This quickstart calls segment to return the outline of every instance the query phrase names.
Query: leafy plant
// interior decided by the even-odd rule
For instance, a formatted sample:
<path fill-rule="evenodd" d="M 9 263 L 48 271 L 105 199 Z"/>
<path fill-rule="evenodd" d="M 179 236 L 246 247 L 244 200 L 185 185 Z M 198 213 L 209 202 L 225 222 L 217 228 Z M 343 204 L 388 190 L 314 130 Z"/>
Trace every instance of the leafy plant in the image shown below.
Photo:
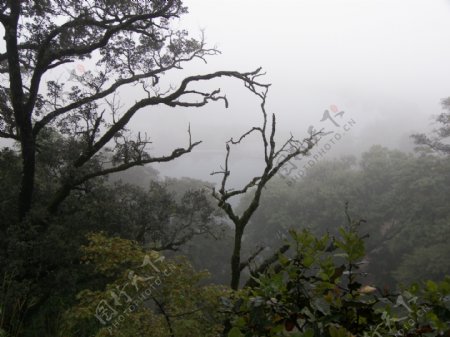
<path fill-rule="evenodd" d="M 166 258 L 157 252 L 144 250 L 135 242 L 123 239 L 108 237 L 102 234 L 90 234 L 89 244 L 83 247 L 84 264 L 91 266 L 93 282 L 96 286 L 78 293 L 78 304 L 64 314 L 65 323 L 60 333 L 61 336 L 93 336 L 98 337 L 109 336 L 113 333 L 122 336 L 158 337 L 162 336 L 181 337 L 216 336 L 222 328 L 223 315 L 218 312 L 220 296 L 227 296 L 227 290 L 221 286 L 205 285 L 204 279 L 209 275 L 205 272 L 196 272 L 185 258 Z M 103 279 L 104 287 L 97 287 Z"/>
<path fill-rule="evenodd" d="M 391 294 L 365 282 L 367 274 L 364 270 L 365 251 L 363 238 L 367 235 L 360 235 L 359 231 L 362 221 L 353 221 L 348 216 L 349 224 L 339 229 L 339 236 L 334 238 L 327 234 L 317 238 L 308 230 L 290 231 L 292 253 L 280 254 L 277 263 L 272 266 L 269 272 L 254 278 L 258 286 L 241 290 L 226 307 L 231 316 L 232 327 L 227 337 L 246 336 L 346 337 L 359 336 L 371 337 L 392 336 L 437 336 L 445 333 L 449 336 L 450 311 L 449 303 L 445 301 L 450 293 L 450 277 L 440 283 L 428 282 L 422 287 L 416 284 L 398 294 Z"/>

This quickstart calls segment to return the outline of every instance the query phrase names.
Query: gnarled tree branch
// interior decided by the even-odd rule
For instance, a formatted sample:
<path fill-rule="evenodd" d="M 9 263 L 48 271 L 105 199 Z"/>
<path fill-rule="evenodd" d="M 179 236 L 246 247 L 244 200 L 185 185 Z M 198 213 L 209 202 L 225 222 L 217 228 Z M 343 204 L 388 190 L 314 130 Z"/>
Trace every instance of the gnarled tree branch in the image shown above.
<path fill-rule="evenodd" d="M 265 107 L 269 85 L 263 85 L 253 79 L 262 75 L 258 72 L 253 75 L 252 80 L 245 82 L 247 88 L 253 93 L 261 98 L 261 110 L 263 117 L 263 124 L 259 127 L 253 127 L 236 140 L 232 138 L 226 143 L 226 154 L 224 167 L 222 170 L 211 173 L 222 175 L 221 186 L 217 192 L 214 188 L 212 194 L 217 201 L 219 207 L 222 208 L 234 224 L 235 230 L 234 246 L 231 261 L 232 276 L 231 277 L 231 285 L 232 289 L 238 289 L 240 280 L 240 274 L 242 270 L 241 257 L 241 248 L 244 231 L 250 219 L 259 206 L 259 204 L 263 189 L 267 184 L 285 164 L 295 157 L 301 155 L 307 155 L 317 141 L 317 137 L 321 132 L 316 133 L 305 139 L 302 142 L 297 140 L 292 136 L 278 149 L 276 147 L 275 137 L 276 125 L 276 119 L 273 113 L 271 117 L 271 123 L 269 126 Z M 257 133 L 260 135 L 263 145 L 265 166 L 260 174 L 252 178 L 249 182 L 239 189 L 228 190 L 226 187 L 230 175 L 229 166 L 229 162 L 231 146 L 239 145 L 248 136 L 253 133 Z M 241 215 L 236 214 L 229 200 L 233 197 L 245 194 L 252 189 L 254 189 L 253 196 L 247 208 L 243 211 Z M 282 156 L 286 151 L 287 155 L 283 157 Z"/>

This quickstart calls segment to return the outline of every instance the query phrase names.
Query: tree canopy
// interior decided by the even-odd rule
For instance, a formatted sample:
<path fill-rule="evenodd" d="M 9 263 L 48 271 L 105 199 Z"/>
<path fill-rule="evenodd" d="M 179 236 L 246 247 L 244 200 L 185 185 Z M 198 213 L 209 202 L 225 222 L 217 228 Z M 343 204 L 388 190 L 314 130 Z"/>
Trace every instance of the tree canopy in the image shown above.
<path fill-rule="evenodd" d="M 14 140 L 20 145 L 22 172 L 18 205 L 18 218 L 23 219 L 32 208 L 35 189 L 36 152 L 39 148 L 38 137 L 44 128 L 53 127 L 79 146 L 66 163 L 64 171 L 60 173 L 59 187 L 47 207 L 48 213 L 55 213 L 60 205 L 74 189 L 93 178 L 133 167 L 154 162 L 167 162 L 189 152 L 201 142 L 192 141 L 190 132 L 187 146 L 174 149 L 172 153 L 161 156 L 153 156 L 146 150 L 150 141 L 146 135 L 131 135 L 126 132 L 127 124 L 136 112 L 144 108 L 165 105 L 171 107 L 201 107 L 212 101 L 227 101 L 225 96 L 220 94 L 220 90 L 205 91 L 191 87 L 192 83 L 206 81 L 222 76 L 235 78 L 247 84 L 253 83 L 260 70 L 247 73 L 224 71 L 203 75 L 187 76 L 176 86 L 167 89 L 159 85 L 160 78 L 169 71 L 182 69 L 183 64 L 198 59 L 203 60 L 219 51 L 207 47 L 204 41 L 191 38 L 185 30 L 172 29 L 171 22 L 188 11 L 180 0 L 158 1 L 50 1 L 28 2 L 6 1 L 0 7 L 0 22 L 5 30 L 6 52 L 0 55 L 0 70 L 3 75 L 0 85 L 1 104 L 0 109 L 0 136 Z M 61 80 L 62 65 L 91 59 L 95 67 L 86 71 L 82 68 L 71 72 L 71 79 Z M 119 93 L 131 86 L 140 89 L 134 90 L 135 102 L 121 102 Z M 100 165 L 91 166 L 93 159 Z M 113 145 L 106 152 L 106 145 Z"/>
<path fill-rule="evenodd" d="M 351 211 L 367 221 L 362 228 L 369 237 L 367 241 L 367 257 L 370 261 L 368 268 L 376 284 L 382 283 L 392 287 L 400 282 L 407 283 L 420 279 L 431 279 L 438 280 L 450 272 L 450 265 L 447 258 L 449 252 L 446 238 L 450 235 L 449 228 L 450 211 L 448 207 L 450 176 L 450 162 L 448 157 L 407 153 L 378 146 L 374 146 L 359 159 L 348 157 L 318 163 L 308 171 L 304 178 L 289 188 L 283 178 L 273 182 L 270 189 L 262 198 L 261 207 L 255 214 L 248 227 L 246 242 L 250 245 L 268 246 L 275 250 L 283 241 L 289 228 L 308 228 L 318 234 L 329 233 L 336 236 L 338 225 L 347 222 L 342 209 L 344 203 L 348 202 Z"/>

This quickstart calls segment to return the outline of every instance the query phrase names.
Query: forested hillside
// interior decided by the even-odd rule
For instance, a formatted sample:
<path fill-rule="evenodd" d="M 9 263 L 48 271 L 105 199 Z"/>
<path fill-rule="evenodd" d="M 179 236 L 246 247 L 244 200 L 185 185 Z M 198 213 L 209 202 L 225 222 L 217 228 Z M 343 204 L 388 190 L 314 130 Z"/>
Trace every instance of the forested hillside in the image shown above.
<path fill-rule="evenodd" d="M 404 129 L 410 151 L 395 150 L 372 141 L 361 155 L 326 156 L 329 150 L 359 139 L 350 135 L 361 125 L 362 134 L 371 139 L 371 124 L 387 116 L 391 122 L 405 115 L 406 105 L 394 90 L 394 105 L 355 119 L 332 103 L 320 116 L 294 113 L 301 95 L 315 101 L 315 87 L 331 64 L 339 64 L 346 58 L 338 52 L 329 57 L 320 51 L 326 45 L 327 54 L 340 35 L 351 36 L 361 30 L 344 25 L 359 16 L 348 10 L 367 10 L 364 6 L 333 1 L 277 2 L 248 1 L 202 2 L 201 8 L 207 10 L 229 35 L 251 27 L 251 36 L 235 56 L 210 66 L 206 61 L 222 53 L 208 42 L 203 30 L 194 38 L 184 26 L 189 0 L 56 0 L 28 1 L 6 0 L 0 2 L 0 167 L 0 337 L 386 337 L 450 337 L 450 98 L 443 99 L 432 130 L 421 124 L 417 133 Z M 282 70 L 284 87 L 280 92 L 276 75 L 267 74 L 250 55 L 262 45 L 274 63 L 266 68 Z M 344 81 L 326 97 L 351 102 L 365 95 L 358 90 L 362 80 L 348 97 Z M 416 39 L 434 46 L 429 51 L 447 42 L 422 35 L 425 25 L 417 36 L 407 31 L 409 48 Z M 347 78 L 358 78 L 363 57 L 351 57 Z M 373 34 L 371 9 L 358 24 Z M 433 6 L 432 17 L 444 27 L 449 20 Z M 424 4 L 408 4 L 408 11 L 415 9 L 425 21 Z M 292 177 L 293 162 L 305 164 L 303 174 Z M 386 38 L 380 38 L 376 57 L 385 57 Z M 193 179 L 201 171 L 199 161 L 212 166 L 202 179 Z M 332 23 L 337 17 L 341 26 L 322 22 L 323 3 Z M 169 174 L 175 163 L 181 163 L 183 175 Z M 422 83 L 440 84 L 439 80 L 420 83 L 421 95 L 429 95 Z M 386 12 L 380 3 L 360 1 L 365 4 Z M 309 74 L 308 90 L 301 91 L 304 75 Z M 401 10 L 400 21 L 409 24 L 412 19 Z M 419 98 L 408 92 L 408 103 L 414 106 Z M 321 20 L 299 19 L 305 13 L 313 14 Z M 312 51 L 305 47 L 308 35 L 313 37 Z M 301 118 L 303 133 L 285 127 L 295 128 Z M 443 84 L 448 78 L 440 68 L 439 77 Z M 349 45 L 366 43 L 365 35 Z M 242 15 L 250 3 L 252 15 Z M 336 126 L 334 130 L 325 129 L 325 123 Z M 310 60 L 305 68 L 299 57 Z M 220 144 L 220 151 L 206 144 Z M 237 67 L 226 67 L 230 59 Z M 269 26 L 269 34 L 259 32 Z"/>
<path fill-rule="evenodd" d="M 385 284 L 391 287 L 397 284 L 429 279 L 438 280 L 450 273 L 450 246 L 447 241 L 450 236 L 450 210 L 449 206 L 450 194 L 450 157 L 407 153 L 374 145 L 369 151 L 362 154 L 361 158 L 347 157 L 331 161 L 322 161 L 309 170 L 303 180 L 288 188 L 285 178 L 274 181 L 269 191 L 265 194 L 260 208 L 253 218 L 246 240 L 250 243 L 276 248 L 287 235 L 288 228 L 309 228 L 315 233 L 336 235 L 338 228 L 347 221 L 344 211 L 344 206 L 347 201 L 352 214 L 365 220 L 361 227 L 362 232 L 369 235 L 367 239 L 367 269 L 371 274 L 370 280 L 377 284 Z"/>

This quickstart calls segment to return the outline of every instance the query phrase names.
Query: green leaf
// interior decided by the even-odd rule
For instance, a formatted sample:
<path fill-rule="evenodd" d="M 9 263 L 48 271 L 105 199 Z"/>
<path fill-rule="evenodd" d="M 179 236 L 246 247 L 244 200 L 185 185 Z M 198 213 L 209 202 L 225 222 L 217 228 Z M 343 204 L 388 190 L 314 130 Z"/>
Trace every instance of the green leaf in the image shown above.
<path fill-rule="evenodd" d="M 429 279 L 426 283 L 426 286 L 429 291 L 434 292 L 438 291 L 438 287 L 436 283 L 430 280 Z"/>
<path fill-rule="evenodd" d="M 229 331 L 228 336 L 229 337 L 244 337 L 244 336 L 240 330 L 236 327 L 234 327 Z"/>
<path fill-rule="evenodd" d="M 302 336 L 303 337 L 314 337 L 314 331 L 311 329 L 309 329 L 303 333 Z"/>

